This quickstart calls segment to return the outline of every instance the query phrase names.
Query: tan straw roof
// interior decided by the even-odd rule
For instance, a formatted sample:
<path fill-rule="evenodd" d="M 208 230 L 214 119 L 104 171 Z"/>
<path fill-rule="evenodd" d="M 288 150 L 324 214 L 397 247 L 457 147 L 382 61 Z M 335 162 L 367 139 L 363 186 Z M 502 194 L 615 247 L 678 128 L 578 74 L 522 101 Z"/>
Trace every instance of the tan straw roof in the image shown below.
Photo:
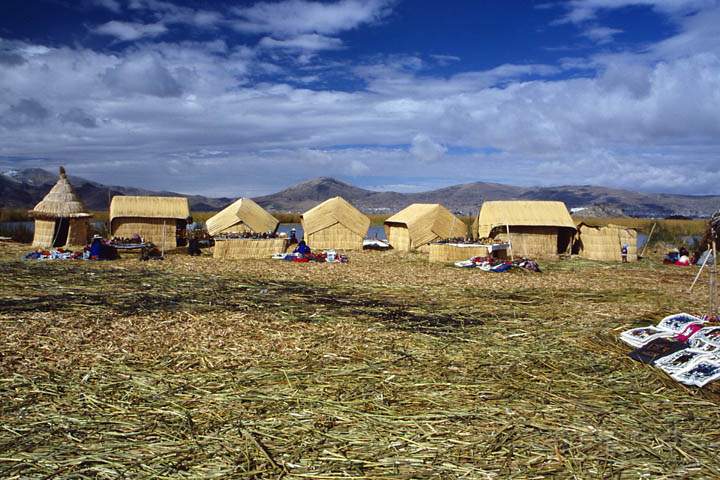
<path fill-rule="evenodd" d="M 513 226 L 532 226 L 559 227 L 575 229 L 575 225 L 564 203 L 557 201 L 489 201 L 483 203 L 477 221 L 477 234 L 479 238 L 489 237 L 493 228 L 506 225 Z"/>
<path fill-rule="evenodd" d="M 187 198 L 181 197 L 127 196 L 113 196 L 110 207 L 110 222 L 115 218 L 123 217 L 144 218 L 162 218 L 185 219 L 190 215 L 189 205 Z"/>
<path fill-rule="evenodd" d="M 42 201 L 38 203 L 30 213 L 33 217 L 60 218 L 78 218 L 91 216 L 82 202 L 77 196 L 73 188 L 68 179 L 64 168 L 60 166 L 59 175 L 59 179 Z"/>
<path fill-rule="evenodd" d="M 207 220 L 206 225 L 209 235 L 215 235 L 229 228 L 242 223 L 254 232 L 274 232 L 277 228 L 278 224 L 278 220 L 252 200 L 248 198 L 241 198 Z"/>
<path fill-rule="evenodd" d="M 337 196 L 329 199 L 304 213 L 302 216 L 302 223 L 305 235 L 309 235 L 339 223 L 348 229 L 361 236 L 365 236 L 371 223 L 369 218 L 341 197 Z"/>
<path fill-rule="evenodd" d="M 416 247 L 429 243 L 436 239 L 463 237 L 467 236 L 467 227 L 464 222 L 440 204 L 412 204 L 389 218 L 385 222 L 386 229 L 390 226 L 400 224 L 407 227 L 412 243 Z"/>

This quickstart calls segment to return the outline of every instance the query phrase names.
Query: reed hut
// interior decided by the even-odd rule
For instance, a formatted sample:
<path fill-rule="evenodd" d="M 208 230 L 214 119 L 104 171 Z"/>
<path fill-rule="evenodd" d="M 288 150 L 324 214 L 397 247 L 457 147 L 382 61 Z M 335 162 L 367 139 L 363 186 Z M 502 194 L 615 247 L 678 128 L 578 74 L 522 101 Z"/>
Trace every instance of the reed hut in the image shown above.
<path fill-rule="evenodd" d="M 321 250 L 326 249 L 353 250 L 363 250 L 363 240 L 367 233 L 370 223 L 370 219 L 341 197 L 333 197 L 320 204 L 304 213 L 300 218 L 304 233 L 304 239 L 311 249 Z"/>
<path fill-rule="evenodd" d="M 465 223 L 440 204 L 421 204 L 417 203 L 407 207 L 389 218 L 384 222 L 384 226 L 388 241 L 394 250 L 409 251 L 420 248 L 438 240 L 451 238 L 466 237 L 468 232 Z"/>
<path fill-rule="evenodd" d="M 483 204 L 473 227 L 473 236 L 480 239 L 489 239 L 511 243 L 512 253 L 516 256 L 541 256 L 554 255 L 570 252 L 576 231 L 575 225 L 564 203 L 556 201 L 488 201 Z"/>
<path fill-rule="evenodd" d="M 582 221 L 577 227 L 577 235 L 573 249 L 573 253 L 576 253 L 583 258 L 592 260 L 609 261 L 622 261 L 621 250 L 623 245 L 628 245 L 628 253 L 627 258 L 629 262 L 634 262 L 638 260 L 637 241 L 638 234 L 636 230 L 632 228 L 611 224 L 603 226 L 599 225 L 593 225 Z"/>
<path fill-rule="evenodd" d="M 88 240 L 89 221 L 92 216 L 78 197 L 68 179 L 64 167 L 59 168 L 59 179 L 46 196 L 29 213 L 34 219 L 35 226 L 33 246 L 45 248 L 55 248 L 86 245 Z"/>
<path fill-rule="evenodd" d="M 114 237 L 129 238 L 136 234 L 141 236 L 145 242 L 151 242 L 161 249 L 172 249 L 186 244 L 184 233 L 187 218 L 190 214 L 189 205 L 187 199 L 182 197 L 123 196 L 122 196 L 113 196 L 110 207 L 110 227 L 111 233 Z"/>
<path fill-rule="evenodd" d="M 212 236 L 231 233 L 263 233 L 267 232 L 272 233 L 276 231 L 279 224 L 278 220 L 252 200 L 248 198 L 241 198 L 207 220 L 206 225 L 208 233 Z"/>

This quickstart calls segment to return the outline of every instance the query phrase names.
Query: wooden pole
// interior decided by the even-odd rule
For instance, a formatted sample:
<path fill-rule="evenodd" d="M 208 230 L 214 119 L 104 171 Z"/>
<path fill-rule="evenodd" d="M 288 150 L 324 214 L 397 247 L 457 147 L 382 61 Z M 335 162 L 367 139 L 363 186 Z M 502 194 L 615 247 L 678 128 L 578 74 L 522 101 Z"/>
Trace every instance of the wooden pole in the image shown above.
<path fill-rule="evenodd" d="M 511 261 L 514 261 L 514 257 L 513 253 L 511 236 L 509 226 L 509 224 L 506 224 L 506 230 L 508 238 L 509 247 L 509 251 L 511 259 Z"/>
<path fill-rule="evenodd" d="M 700 268 L 690 288 L 688 293 L 691 293 L 704 268 L 707 263 L 708 259 L 711 258 L 707 255 Z M 710 247 L 706 252 L 707 253 L 711 251 Z"/>
<path fill-rule="evenodd" d="M 163 220 L 163 230 L 162 241 L 161 252 L 161 256 L 164 257 L 164 250 L 166 231 L 166 220 Z"/>
<path fill-rule="evenodd" d="M 710 309 L 709 313 L 712 318 L 717 318 L 717 286 L 716 282 L 717 264 L 716 247 L 716 243 L 714 239 L 712 242 L 713 264 L 712 262 L 710 273 L 710 301 L 709 303 Z"/>
<path fill-rule="evenodd" d="M 642 251 L 640 255 L 641 258 L 644 257 L 645 251 L 650 242 L 651 239 L 655 228 L 657 224 L 658 223 L 653 223 L 653 225 L 644 246 Z"/>

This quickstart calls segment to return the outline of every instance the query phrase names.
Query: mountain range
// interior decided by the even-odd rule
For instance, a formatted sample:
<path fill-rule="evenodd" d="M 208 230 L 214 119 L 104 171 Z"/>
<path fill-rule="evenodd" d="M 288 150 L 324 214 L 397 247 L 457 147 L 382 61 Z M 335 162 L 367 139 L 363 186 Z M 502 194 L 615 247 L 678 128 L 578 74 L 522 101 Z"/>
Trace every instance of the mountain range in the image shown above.
<path fill-rule="evenodd" d="M 302 212 L 331 197 L 341 196 L 360 209 L 369 213 L 393 213 L 412 203 L 441 203 L 453 211 L 468 214 L 475 214 L 484 200 L 561 200 L 571 209 L 585 209 L 595 215 L 622 215 L 642 217 L 664 217 L 678 215 L 692 217 L 708 217 L 720 208 L 720 195 L 701 195 L 651 194 L 588 185 L 547 187 L 524 187 L 482 182 L 467 183 L 419 193 L 382 192 L 360 188 L 332 178 L 322 177 L 303 182 L 273 194 L 254 198 L 260 205 L 272 211 L 291 212 Z M 88 208 L 95 211 L 108 210 L 110 198 L 115 195 L 187 196 L 193 211 L 214 211 L 223 208 L 235 199 L 227 197 L 216 198 L 197 195 L 186 195 L 165 191 L 153 191 L 130 187 L 105 185 L 70 175 L 70 181 Z M 34 169 L 12 170 L 0 173 L 0 207 L 29 209 L 39 202 L 57 180 L 57 174 L 35 168 Z"/>

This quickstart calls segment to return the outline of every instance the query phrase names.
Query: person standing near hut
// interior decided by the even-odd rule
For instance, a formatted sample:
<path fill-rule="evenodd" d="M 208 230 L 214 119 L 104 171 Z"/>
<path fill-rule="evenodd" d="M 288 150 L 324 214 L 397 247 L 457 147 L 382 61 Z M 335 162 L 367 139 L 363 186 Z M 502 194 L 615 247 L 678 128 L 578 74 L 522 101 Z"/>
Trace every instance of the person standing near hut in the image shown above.
<path fill-rule="evenodd" d="M 628 251 L 629 247 L 628 244 L 623 244 L 621 248 L 621 255 L 622 263 L 628 263 Z"/>
<path fill-rule="evenodd" d="M 197 256 L 201 255 L 201 250 L 199 246 L 199 242 L 198 237 L 200 233 L 200 228 L 198 224 L 194 221 L 192 215 L 187 218 L 186 232 L 188 243 L 188 254 L 191 256 Z"/>

